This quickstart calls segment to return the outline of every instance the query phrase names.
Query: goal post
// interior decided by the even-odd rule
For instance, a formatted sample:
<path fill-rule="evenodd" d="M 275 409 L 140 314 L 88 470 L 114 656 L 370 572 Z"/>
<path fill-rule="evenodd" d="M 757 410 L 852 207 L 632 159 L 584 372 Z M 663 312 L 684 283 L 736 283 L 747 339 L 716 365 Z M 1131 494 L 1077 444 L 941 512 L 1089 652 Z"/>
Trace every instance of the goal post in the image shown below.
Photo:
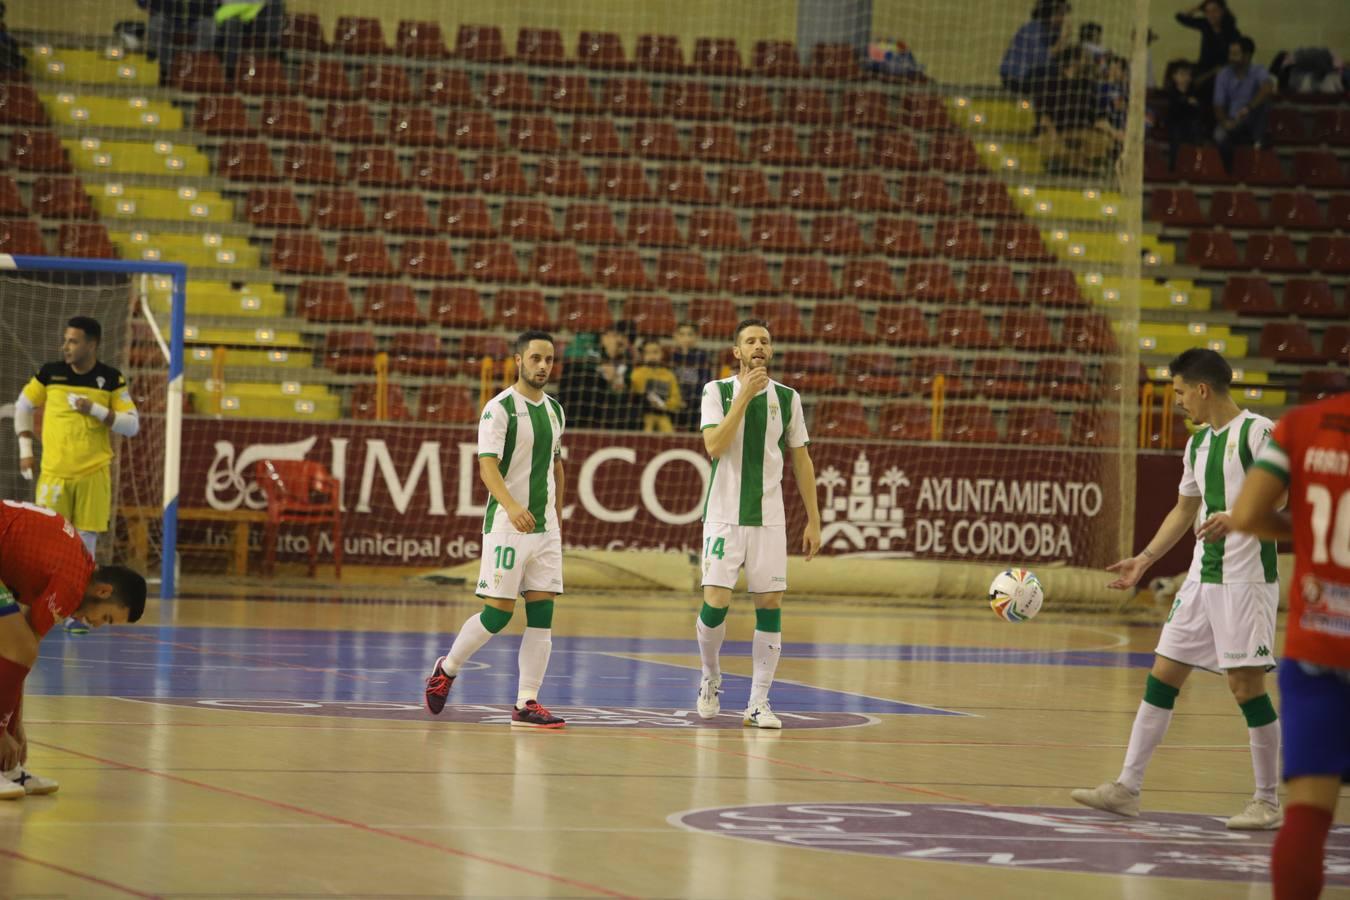
<path fill-rule="evenodd" d="M 176 593 L 176 569 L 177 519 L 183 414 L 184 347 L 187 269 L 185 264 L 171 262 L 92 259 L 0 254 L 0 273 L 14 272 L 38 275 L 64 273 L 128 277 L 135 291 L 135 276 L 166 276 L 171 282 L 171 305 L 168 334 L 162 334 L 163 348 L 167 350 L 163 427 L 163 442 L 160 598 L 170 600 Z M 139 307 L 151 327 L 160 333 L 141 290 Z M 120 368 L 127 368 L 127 360 L 117 360 Z M 58 282 L 50 286 L 49 290 L 61 290 Z"/>

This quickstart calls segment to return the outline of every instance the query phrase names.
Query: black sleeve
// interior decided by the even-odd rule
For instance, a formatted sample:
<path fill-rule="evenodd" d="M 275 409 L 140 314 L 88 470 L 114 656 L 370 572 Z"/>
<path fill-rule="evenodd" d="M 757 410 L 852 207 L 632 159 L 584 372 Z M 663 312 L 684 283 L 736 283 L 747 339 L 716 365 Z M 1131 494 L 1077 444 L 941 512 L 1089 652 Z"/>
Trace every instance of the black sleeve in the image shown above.
<path fill-rule="evenodd" d="M 1198 30 L 1202 28 L 1206 22 L 1203 17 L 1194 17 L 1184 13 L 1177 13 L 1175 17 L 1177 22 L 1184 27 Z"/>

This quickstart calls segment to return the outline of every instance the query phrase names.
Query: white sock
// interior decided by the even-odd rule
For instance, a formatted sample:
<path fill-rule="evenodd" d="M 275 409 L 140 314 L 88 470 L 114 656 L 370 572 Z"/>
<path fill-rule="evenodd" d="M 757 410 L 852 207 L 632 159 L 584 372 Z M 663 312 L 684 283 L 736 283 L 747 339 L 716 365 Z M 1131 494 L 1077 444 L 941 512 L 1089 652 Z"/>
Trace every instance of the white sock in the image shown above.
<path fill-rule="evenodd" d="M 1280 750 L 1280 739 L 1279 722 L 1275 721 L 1259 727 L 1249 729 L 1249 739 L 1256 785 L 1255 798 L 1278 805 L 1278 777 Z"/>
<path fill-rule="evenodd" d="M 99 533 L 80 529 L 79 534 L 81 539 L 91 557 L 95 557 L 97 544 Z"/>
<path fill-rule="evenodd" d="M 551 628 L 526 627 L 519 650 L 518 660 L 519 672 L 519 684 L 516 705 L 518 709 L 523 708 L 526 702 L 538 699 L 538 693 L 545 675 L 551 652 Z"/>
<path fill-rule="evenodd" d="M 696 619 L 696 626 L 697 640 L 701 657 L 703 677 L 714 678 L 721 678 L 720 663 L 720 650 L 726 636 L 726 625 L 725 620 L 715 628 L 710 628 L 700 619 Z"/>
<path fill-rule="evenodd" d="M 1124 764 L 1118 781 L 1131 791 L 1138 792 L 1141 788 L 1145 770 L 1154 751 L 1163 740 L 1172 716 L 1172 710 L 1159 707 L 1145 701 L 1141 701 L 1132 729 Z"/>
<path fill-rule="evenodd" d="M 753 675 L 749 706 L 767 700 L 781 653 L 782 645 L 781 633 L 755 630 L 753 636 Z"/>
<path fill-rule="evenodd" d="M 494 635 L 483 626 L 480 613 L 474 613 L 461 627 L 448 654 L 442 663 L 441 669 L 446 675 L 455 676 L 464 664 L 468 662 L 472 655 L 488 642 Z"/>

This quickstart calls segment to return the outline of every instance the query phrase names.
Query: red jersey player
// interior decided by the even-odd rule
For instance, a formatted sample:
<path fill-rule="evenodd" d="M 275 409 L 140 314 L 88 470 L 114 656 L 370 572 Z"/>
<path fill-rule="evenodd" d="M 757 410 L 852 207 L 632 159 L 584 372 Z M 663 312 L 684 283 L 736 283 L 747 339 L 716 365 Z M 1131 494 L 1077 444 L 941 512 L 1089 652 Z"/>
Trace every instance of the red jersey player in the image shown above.
<path fill-rule="evenodd" d="M 1323 883 L 1323 852 L 1342 782 L 1350 782 L 1350 393 L 1291 410 L 1279 421 L 1267 446 L 1257 460 L 1232 510 L 1233 528 L 1267 539 L 1293 539 L 1295 555 L 1284 655 L 1280 668 L 1285 781 L 1288 792 L 1287 813 L 1273 849 L 1272 870 L 1275 900 L 1310 900 L 1319 896 Z M 1277 512 L 1278 498 L 1288 489 L 1288 513 Z"/>
<path fill-rule="evenodd" d="M 18 715 L 25 677 L 38 658 L 38 643 L 54 625 L 73 615 L 92 627 L 138 621 L 145 607 L 146 583 L 141 575 L 120 566 L 95 566 L 75 528 L 55 512 L 31 505 L 7 500 L 0 503 L 0 770 L 0 799 L 16 799 L 28 793 L 51 793 L 57 789 L 56 782 L 34 776 L 23 768 L 27 742 Z"/>

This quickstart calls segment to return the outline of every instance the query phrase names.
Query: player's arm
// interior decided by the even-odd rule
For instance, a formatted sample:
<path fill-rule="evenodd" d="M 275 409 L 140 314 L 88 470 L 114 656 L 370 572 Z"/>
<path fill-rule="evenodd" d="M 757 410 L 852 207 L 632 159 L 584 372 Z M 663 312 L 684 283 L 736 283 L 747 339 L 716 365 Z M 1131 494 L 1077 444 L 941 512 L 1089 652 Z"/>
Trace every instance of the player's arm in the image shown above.
<path fill-rule="evenodd" d="M 1285 507 L 1290 480 L 1290 454 L 1279 441 L 1290 439 L 1290 428 L 1283 420 L 1276 428 L 1277 435 L 1266 439 L 1255 462 L 1247 473 L 1231 514 L 1233 529 L 1267 540 L 1292 540 L 1292 519 Z"/>
<path fill-rule="evenodd" d="M 527 508 L 518 503 L 512 496 L 499 469 L 498 459 L 493 456 L 479 456 L 480 477 L 491 495 L 504 509 L 513 525 L 520 533 L 533 532 L 535 525 L 534 517 Z"/>
<path fill-rule="evenodd" d="M 111 409 L 88 398 L 71 394 L 71 404 L 74 409 L 103 423 L 114 433 L 127 437 L 134 437 L 139 432 L 139 422 L 138 413 L 126 387 L 123 383 L 114 390 Z"/>
<path fill-rule="evenodd" d="M 821 522 L 816 487 L 816 479 L 814 465 L 810 455 L 808 446 L 791 447 L 791 459 L 794 476 L 807 516 L 807 522 L 803 536 L 803 551 L 808 561 L 819 553 L 821 542 Z"/>
<path fill-rule="evenodd" d="M 1116 589 L 1132 588 L 1152 564 L 1171 549 L 1181 538 L 1190 532 L 1201 505 L 1201 497 L 1179 494 L 1176 504 L 1164 519 L 1154 536 L 1139 554 L 1108 567 L 1107 571 L 1117 573 L 1119 577 L 1107 586 Z"/>
<path fill-rule="evenodd" d="M 19 396 L 15 402 L 14 425 L 18 448 L 20 473 L 25 480 L 32 480 L 35 466 L 34 439 L 35 435 L 33 429 L 36 406 L 29 398 L 27 388 Z"/>
<path fill-rule="evenodd" d="M 709 456 L 714 459 L 719 458 L 733 443 L 750 401 L 768 384 L 769 378 L 767 370 L 761 367 L 751 370 L 748 375 L 741 376 L 741 390 L 733 399 L 725 417 L 715 424 L 708 423 L 708 395 L 711 394 L 712 401 L 717 404 L 720 413 L 720 397 L 705 387 L 705 396 L 703 436 L 706 450 Z"/>

